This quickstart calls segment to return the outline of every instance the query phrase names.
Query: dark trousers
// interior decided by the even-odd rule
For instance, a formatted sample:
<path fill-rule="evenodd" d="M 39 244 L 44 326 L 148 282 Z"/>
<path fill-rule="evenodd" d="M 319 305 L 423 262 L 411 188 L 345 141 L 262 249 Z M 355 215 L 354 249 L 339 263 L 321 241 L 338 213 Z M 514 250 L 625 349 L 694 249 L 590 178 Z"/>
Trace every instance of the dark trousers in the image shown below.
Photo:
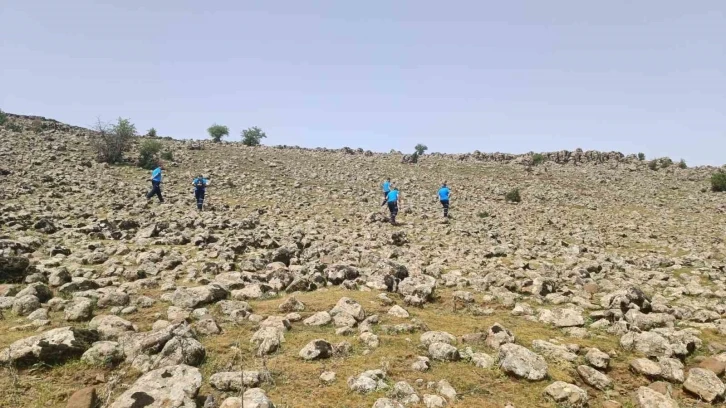
<path fill-rule="evenodd" d="M 149 199 L 153 197 L 154 195 L 158 196 L 160 202 L 164 202 L 161 191 L 160 186 L 160 182 L 153 182 L 152 180 L 152 190 L 147 193 L 146 198 Z"/>
<path fill-rule="evenodd" d="M 381 205 L 384 205 L 387 201 L 387 197 L 389 192 L 385 191 L 383 192 L 384 198 L 384 199 Z"/>
<path fill-rule="evenodd" d="M 205 196 L 205 190 L 201 189 L 196 189 L 195 192 L 195 197 L 197 202 L 197 206 L 199 210 L 202 210 L 203 205 Z"/>
<path fill-rule="evenodd" d="M 444 213 L 444 217 L 448 217 L 449 207 L 449 200 L 440 200 L 441 205 L 442 203 Z"/>
<path fill-rule="evenodd" d="M 396 217 L 398 213 L 398 206 L 397 202 L 388 202 L 388 206 L 390 213 L 390 219 L 392 224 L 396 224 Z"/>

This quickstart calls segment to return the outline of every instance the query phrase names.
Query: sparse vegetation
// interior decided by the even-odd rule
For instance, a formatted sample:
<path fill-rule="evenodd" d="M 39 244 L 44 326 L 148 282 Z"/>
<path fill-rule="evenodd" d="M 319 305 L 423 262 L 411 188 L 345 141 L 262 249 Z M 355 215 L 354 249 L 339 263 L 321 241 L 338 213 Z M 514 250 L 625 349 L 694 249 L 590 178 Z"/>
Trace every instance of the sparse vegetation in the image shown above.
<path fill-rule="evenodd" d="M 640 161 L 644 161 L 646 158 L 645 154 L 641 152 L 637 154 L 637 156 Z"/>
<path fill-rule="evenodd" d="M 221 142 L 222 138 L 229 135 L 229 130 L 227 126 L 219 125 L 215 123 L 207 129 L 209 135 L 215 143 Z"/>
<path fill-rule="evenodd" d="M 541 154 L 539 153 L 537 153 L 532 156 L 532 163 L 536 166 L 541 164 L 545 161 L 545 157 Z"/>
<path fill-rule="evenodd" d="M 726 172 L 719 172 L 711 175 L 711 188 L 713 192 L 726 192 Z"/>
<path fill-rule="evenodd" d="M 654 171 L 657 170 L 658 166 L 658 164 L 656 160 L 652 160 L 648 163 L 648 167 L 649 169 Z"/>
<path fill-rule="evenodd" d="M 7 115 L 5 112 L 0 109 L 0 125 L 4 125 L 7 121 Z"/>
<path fill-rule="evenodd" d="M 427 146 L 419 143 L 414 147 L 415 151 L 419 156 L 424 155 L 428 148 Z"/>
<path fill-rule="evenodd" d="M 681 159 L 678 164 L 678 167 L 681 169 L 686 169 L 688 167 L 686 161 L 683 159 Z"/>
<path fill-rule="evenodd" d="M 156 129 L 152 127 L 152 128 L 148 130 L 147 135 L 148 137 L 152 137 L 153 138 L 157 137 L 157 133 Z"/>
<path fill-rule="evenodd" d="M 45 127 L 42 121 L 36 119 L 31 122 L 31 130 L 35 133 L 37 134 L 43 131 Z"/>
<path fill-rule="evenodd" d="M 491 215 L 486 211 L 481 211 L 477 213 L 477 215 L 478 217 L 484 219 L 482 218 L 487 218 Z"/>
<path fill-rule="evenodd" d="M 162 152 L 161 155 L 162 160 L 169 161 L 173 161 L 174 159 L 173 152 L 170 150 L 166 150 Z"/>
<path fill-rule="evenodd" d="M 661 167 L 666 168 L 674 164 L 671 158 L 667 157 L 661 159 Z"/>
<path fill-rule="evenodd" d="M 144 140 L 140 148 L 140 152 L 138 164 L 141 167 L 148 170 L 151 170 L 157 167 L 159 163 L 159 153 L 162 148 L 161 142 L 154 140 Z"/>
<path fill-rule="evenodd" d="M 259 146 L 261 143 L 261 139 L 266 138 L 266 134 L 260 128 L 256 127 L 252 127 L 242 131 L 242 143 L 247 146 Z"/>
<path fill-rule="evenodd" d="M 22 132 L 23 128 L 22 126 L 16 123 L 8 122 L 5 124 L 5 128 L 16 133 L 18 133 Z"/>
<path fill-rule="evenodd" d="M 505 200 L 508 202 L 518 203 L 522 201 L 521 200 L 520 190 L 517 188 L 514 189 L 505 194 Z"/>
<path fill-rule="evenodd" d="M 92 143 L 97 156 L 97 161 L 112 164 L 122 162 L 124 153 L 130 148 L 132 140 L 136 135 L 136 129 L 129 119 L 119 118 L 115 124 L 106 124 L 98 120 L 94 128 L 97 133 L 93 138 Z"/>

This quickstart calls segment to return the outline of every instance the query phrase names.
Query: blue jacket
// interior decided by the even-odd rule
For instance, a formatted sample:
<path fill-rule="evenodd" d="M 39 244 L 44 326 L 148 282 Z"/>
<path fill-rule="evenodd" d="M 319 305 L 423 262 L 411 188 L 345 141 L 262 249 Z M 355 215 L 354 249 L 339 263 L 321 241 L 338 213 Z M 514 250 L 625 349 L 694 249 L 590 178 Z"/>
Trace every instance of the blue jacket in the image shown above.
<path fill-rule="evenodd" d="M 391 203 L 392 202 L 396 202 L 398 201 L 399 191 L 397 190 L 392 190 L 388 192 L 387 198 L 387 202 Z"/>
<path fill-rule="evenodd" d="M 444 201 L 449 200 L 450 194 L 450 189 L 447 187 L 441 187 L 443 188 L 439 189 L 438 193 L 440 200 Z"/>
<path fill-rule="evenodd" d="M 205 178 L 199 179 L 200 178 L 195 178 L 193 181 L 193 183 L 195 187 L 196 190 L 199 190 L 204 191 L 207 185 L 208 181 L 209 180 Z M 201 185 L 198 184 L 202 183 L 201 184 Z"/>
<path fill-rule="evenodd" d="M 153 182 L 161 182 L 162 178 L 162 169 L 159 167 L 158 167 L 152 171 L 152 177 L 151 177 Z"/>

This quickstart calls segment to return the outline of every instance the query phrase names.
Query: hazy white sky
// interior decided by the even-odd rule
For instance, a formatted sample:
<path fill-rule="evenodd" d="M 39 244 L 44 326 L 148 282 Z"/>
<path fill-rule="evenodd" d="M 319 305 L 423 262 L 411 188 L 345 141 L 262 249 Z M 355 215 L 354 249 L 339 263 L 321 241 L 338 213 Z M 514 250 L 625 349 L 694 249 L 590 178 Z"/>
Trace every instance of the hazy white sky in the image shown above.
<path fill-rule="evenodd" d="M 97 116 L 107 120 L 128 116 L 142 132 L 153 126 L 162 134 L 180 138 L 206 138 L 205 129 L 214 122 L 229 126 L 236 140 L 244 127 L 259 126 L 267 132 L 266 144 L 411 150 L 420 141 L 432 151 L 452 152 L 483 151 L 523 152 L 583 148 L 683 158 L 690 164 L 724 164 L 726 154 L 726 0 L 652 0 L 595 2 L 574 0 L 484 1 L 317 1 L 65 0 L 0 0 L 0 109 L 13 113 L 38 114 L 78 125 L 91 125 Z"/>

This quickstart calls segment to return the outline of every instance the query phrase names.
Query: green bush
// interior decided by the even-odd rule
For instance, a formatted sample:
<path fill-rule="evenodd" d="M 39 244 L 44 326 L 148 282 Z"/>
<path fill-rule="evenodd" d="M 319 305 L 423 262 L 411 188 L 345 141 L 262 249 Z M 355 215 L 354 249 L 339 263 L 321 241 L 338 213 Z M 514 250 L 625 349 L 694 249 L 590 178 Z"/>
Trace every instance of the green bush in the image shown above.
<path fill-rule="evenodd" d="M 682 169 L 686 169 L 687 167 L 687 165 L 684 159 L 681 159 L 678 164 L 678 167 Z"/>
<path fill-rule="evenodd" d="M 646 157 L 644 153 L 640 152 L 637 156 L 640 161 L 644 161 Z"/>
<path fill-rule="evenodd" d="M 162 155 L 161 156 L 162 160 L 169 161 L 173 161 L 174 159 L 173 152 L 170 150 L 166 150 L 160 154 Z"/>
<path fill-rule="evenodd" d="M 532 161 L 535 166 L 542 164 L 545 160 L 545 158 L 542 154 L 538 153 L 537 153 L 532 156 Z"/>
<path fill-rule="evenodd" d="M 520 192 L 518 188 L 516 188 L 512 190 L 505 194 L 505 200 L 508 202 L 512 202 L 517 203 L 521 202 L 521 197 Z"/>
<path fill-rule="evenodd" d="M 726 192 L 726 172 L 721 172 L 711 175 L 711 188 L 713 192 Z"/>
<path fill-rule="evenodd" d="M 23 128 L 22 126 L 16 123 L 8 122 L 5 124 L 5 128 L 16 133 L 18 133 L 22 132 Z"/>
<path fill-rule="evenodd" d="M 219 125 L 215 123 L 206 130 L 210 136 L 215 143 L 220 143 L 222 138 L 229 135 L 229 130 L 227 126 Z"/>
<path fill-rule="evenodd" d="M 661 159 L 661 166 L 664 168 L 666 168 L 672 165 L 673 163 L 672 159 L 668 158 L 670 157 L 666 157 Z"/>
<path fill-rule="evenodd" d="M 152 127 L 152 128 L 148 130 L 147 135 L 149 137 L 153 137 L 153 138 L 157 137 L 157 133 L 156 129 Z"/>
<path fill-rule="evenodd" d="M 651 170 L 657 170 L 657 161 L 655 160 L 651 160 L 648 164 L 648 168 Z"/>
<path fill-rule="evenodd" d="M 424 155 L 428 148 L 427 146 L 419 143 L 414 147 L 415 151 L 419 156 Z"/>
<path fill-rule="evenodd" d="M 256 127 L 252 127 L 242 131 L 242 143 L 246 146 L 259 146 L 261 143 L 261 139 L 266 138 L 266 134 L 260 128 Z"/>
<path fill-rule="evenodd" d="M 8 118 L 6 113 L 0 109 L 0 125 L 1 125 L 5 124 Z"/>
<path fill-rule="evenodd" d="M 133 139 L 136 135 L 136 129 L 129 119 L 124 119 L 119 117 L 116 124 L 104 124 L 99 119 L 94 127 L 96 132 L 92 140 L 92 144 L 96 152 L 98 161 L 113 164 L 121 162 L 124 154 L 130 147 Z"/>
<path fill-rule="evenodd" d="M 159 166 L 159 159 L 158 155 L 162 148 L 161 142 L 154 140 L 145 140 L 142 144 L 140 148 L 140 152 L 139 156 L 138 165 L 143 168 L 148 170 L 152 170 Z"/>
<path fill-rule="evenodd" d="M 483 219 L 484 218 L 488 218 L 490 215 L 487 211 L 483 211 L 478 213 L 477 214 L 478 217 Z"/>

